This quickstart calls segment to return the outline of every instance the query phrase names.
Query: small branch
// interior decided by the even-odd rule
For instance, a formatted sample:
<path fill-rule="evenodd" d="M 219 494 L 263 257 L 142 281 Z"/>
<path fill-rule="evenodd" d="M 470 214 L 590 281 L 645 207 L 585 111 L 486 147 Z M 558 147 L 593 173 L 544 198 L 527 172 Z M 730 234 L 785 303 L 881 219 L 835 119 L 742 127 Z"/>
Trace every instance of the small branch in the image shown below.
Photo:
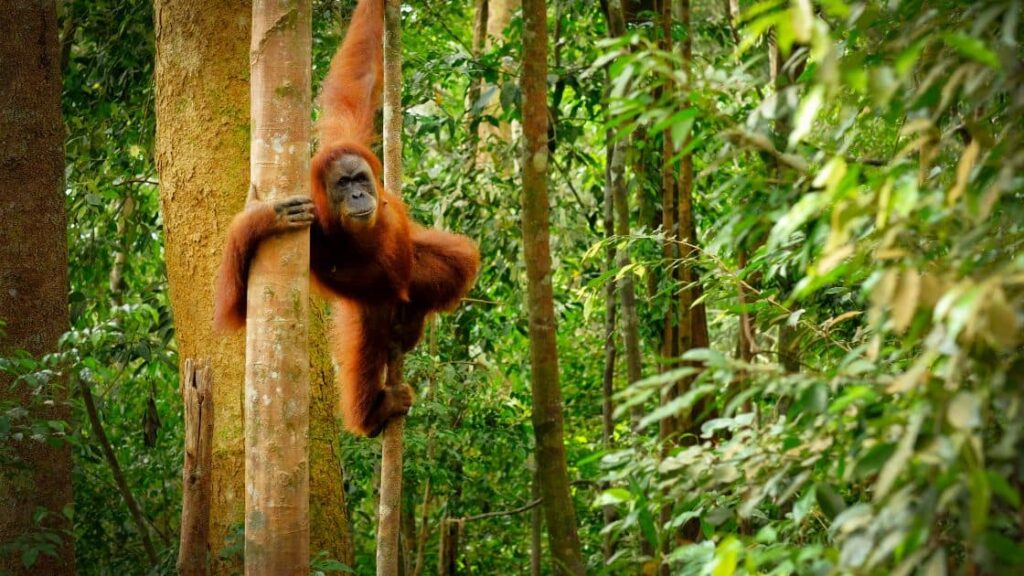
<path fill-rule="evenodd" d="M 96 438 L 107 461 L 119 491 L 127 506 L 139 533 L 144 548 L 148 559 L 151 565 L 155 566 L 158 562 L 157 554 L 151 540 L 141 511 L 131 491 L 101 422 L 89 384 L 79 375 L 78 380 L 80 390 L 93 433 Z"/>
<path fill-rule="evenodd" d="M 159 180 L 155 180 L 150 178 L 136 178 L 132 179 L 124 179 L 114 182 L 114 186 L 122 186 L 140 184 L 156 186 L 159 186 L 160 184 Z"/>
<path fill-rule="evenodd" d="M 498 517 L 509 516 L 519 514 L 530 510 L 538 506 L 543 502 L 543 498 L 538 498 L 517 508 L 509 510 L 484 513 L 476 515 L 459 518 L 451 518 L 446 521 L 450 522 L 458 522 L 462 523 Z"/>

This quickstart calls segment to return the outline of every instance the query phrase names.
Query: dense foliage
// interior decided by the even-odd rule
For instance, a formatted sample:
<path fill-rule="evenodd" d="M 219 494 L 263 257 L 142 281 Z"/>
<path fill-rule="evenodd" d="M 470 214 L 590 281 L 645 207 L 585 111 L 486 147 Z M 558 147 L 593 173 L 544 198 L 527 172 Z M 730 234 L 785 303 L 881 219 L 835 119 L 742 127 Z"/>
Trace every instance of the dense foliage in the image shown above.
<path fill-rule="evenodd" d="M 1008 574 L 1024 570 L 1024 387 L 1024 255 L 1024 154 L 1021 143 L 1024 90 L 1020 1 L 780 0 L 741 3 L 738 17 L 728 14 L 729 1 L 691 0 L 691 26 L 675 21 L 673 38 L 693 38 L 693 62 L 661 48 L 655 16 L 641 13 L 621 39 L 611 39 L 600 2 L 551 0 L 552 249 L 568 454 L 588 574 L 651 573 L 664 561 L 674 574 Z M 473 2 L 405 2 L 406 199 L 416 220 L 466 233 L 479 242 L 485 266 L 475 289 L 461 309 L 434 322 L 406 368 L 419 396 L 407 428 L 407 544 L 423 550 L 426 574 L 436 567 L 440 533 L 454 522 L 460 527 L 458 563 L 466 574 L 529 573 L 533 465 L 528 353 L 519 221 L 519 17 L 477 57 L 473 50 Z M 179 515 L 182 420 L 153 161 L 153 28 L 150 2 L 135 0 L 68 2 L 64 16 L 67 168 L 72 324 L 60 355 L 92 389 L 108 436 L 160 551 L 158 573 L 173 572 Z M 77 395 L 73 425 L 27 421 L 21 407 L 0 405 L 0 461 L 9 465 L 9 442 L 71 440 L 75 453 L 75 536 L 81 573 L 144 573 L 149 563 Z M 645 380 L 629 384 L 618 362 L 614 446 L 601 442 L 605 286 L 628 275 L 637 280 Z M 665 260 L 660 213 L 662 132 L 678 143 L 675 160 L 693 154 L 696 237 L 691 258 Z M 358 574 L 372 572 L 379 443 L 345 436 L 342 447 Z M 667 304 L 682 288 L 667 271 L 684 265 L 700 272 L 712 345 L 663 359 L 660 339 Z M 600 224 L 605 195 L 608 135 L 628 141 L 633 234 L 606 239 Z M 313 76 L 322 77 L 353 1 L 316 1 Z M 17 356 L 0 365 L 30 386 L 53 366 Z M 627 269 L 604 270 L 604 249 L 629 246 L 633 260 Z M 695 423 L 689 431 L 664 442 L 656 431 L 664 418 Z M 48 552 L 44 532 L 17 544 L 20 551 Z M 686 378 L 688 392 L 665 404 L 663 390 Z M 508 138 L 480 138 L 481 128 L 509 126 Z M 751 356 L 737 352 L 748 318 Z M 601 554 L 606 537 L 615 547 L 610 559 Z M 524 507 L 522 513 L 477 517 Z"/>

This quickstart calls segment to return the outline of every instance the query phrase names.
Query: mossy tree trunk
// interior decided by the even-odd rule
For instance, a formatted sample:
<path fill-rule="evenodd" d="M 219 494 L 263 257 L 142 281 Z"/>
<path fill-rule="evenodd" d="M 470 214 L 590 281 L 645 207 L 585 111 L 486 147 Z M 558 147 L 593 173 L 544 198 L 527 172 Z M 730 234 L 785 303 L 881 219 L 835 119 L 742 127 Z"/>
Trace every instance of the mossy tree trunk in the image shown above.
<path fill-rule="evenodd" d="M 524 16 L 522 86 L 523 123 L 525 142 L 522 164 L 523 181 L 522 220 L 524 251 L 528 279 L 527 300 L 529 323 L 533 409 L 532 416 L 536 445 L 537 474 L 542 494 L 553 574 L 585 574 L 577 528 L 575 509 L 570 490 L 564 442 L 562 397 L 560 388 L 553 295 L 549 229 L 549 203 L 547 185 L 549 157 L 548 147 L 547 66 L 547 17 L 545 0 L 525 0 L 523 7 Z"/>
<path fill-rule="evenodd" d="M 0 356 L 22 349 L 37 357 L 56 351 L 58 339 L 69 327 L 66 222 L 64 207 L 64 134 L 61 111 L 61 62 L 56 3 L 46 1 L 0 0 L 0 131 L 0 254 L 0 322 Z M 15 444 L 16 456 L 25 467 L 0 467 L 0 542 L 9 543 L 40 528 L 53 531 L 71 528 L 63 510 L 72 503 L 70 446 L 27 440 Z M 65 421 L 69 419 L 65 382 L 56 378 L 39 395 L 23 387 L 11 389 L 9 377 L 0 376 L 0 401 L 15 401 L 27 409 L 32 420 Z M 25 567 L 20 554 L 0 558 L 0 571 L 16 574 L 73 574 L 75 570 L 74 541 L 63 537 L 54 556 L 40 555 L 30 569 Z M 33 517 L 39 507 L 51 513 L 38 525 Z"/>
<path fill-rule="evenodd" d="M 215 426 L 213 452 L 209 542 L 216 574 L 238 571 L 238 557 L 218 560 L 218 553 L 242 522 L 244 507 L 243 419 L 244 341 L 241 334 L 226 336 L 212 332 L 213 282 L 230 220 L 243 208 L 249 185 L 249 76 L 252 0 L 155 0 L 156 45 L 157 164 L 161 179 L 161 209 L 164 222 L 166 259 L 177 340 L 183 369 L 188 358 L 209 361 L 212 371 Z M 314 304 L 310 313 L 310 445 L 309 449 L 311 546 L 351 565 L 352 548 L 344 496 L 337 422 L 333 413 L 337 402 L 332 363 L 326 340 L 326 307 Z"/>

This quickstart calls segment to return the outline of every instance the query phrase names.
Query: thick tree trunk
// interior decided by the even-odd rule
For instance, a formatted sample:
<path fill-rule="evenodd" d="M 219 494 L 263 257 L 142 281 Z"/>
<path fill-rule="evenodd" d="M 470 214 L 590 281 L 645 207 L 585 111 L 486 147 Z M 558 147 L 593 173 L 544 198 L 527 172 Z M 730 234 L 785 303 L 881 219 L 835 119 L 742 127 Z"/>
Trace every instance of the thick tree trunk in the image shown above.
<path fill-rule="evenodd" d="M 553 567 L 555 574 L 582 575 L 584 571 L 574 505 L 570 491 L 564 443 L 562 403 L 559 376 L 550 251 L 547 170 L 549 162 L 547 135 L 547 17 L 545 0 L 525 0 L 524 5 L 524 36 L 522 82 L 525 147 L 522 160 L 523 178 L 523 204 L 522 221 L 525 259 L 528 279 L 527 300 L 529 319 L 533 406 L 533 423 L 536 443 L 538 470 Z"/>
<path fill-rule="evenodd" d="M 166 261 L 177 343 L 183 372 L 188 358 L 209 362 L 216 386 L 213 390 L 215 432 L 213 444 L 209 546 L 215 560 L 228 535 L 242 521 L 243 505 L 242 383 L 244 376 L 244 345 L 241 337 L 224 338 L 212 333 L 213 281 L 230 218 L 241 209 L 249 184 L 248 159 L 248 73 L 251 9 L 249 1 L 159 0 L 154 1 L 156 40 L 156 163 L 160 175 L 161 210 L 164 223 Z M 214 573 L 233 571 L 227 563 L 215 561 Z"/>
<path fill-rule="evenodd" d="M 308 431 L 309 419 L 308 295 L 309 234 L 307 230 L 270 237 L 261 244 L 252 263 L 248 287 L 246 371 L 244 403 L 246 472 L 245 565 L 247 575 L 308 574 L 310 541 Z M 253 188 L 262 201 L 276 201 L 291 196 L 309 196 L 311 72 L 311 6 L 308 0 L 254 0 L 252 13 L 251 72 L 251 120 L 250 169 Z"/>
<path fill-rule="evenodd" d="M 334 412 L 338 404 L 338 392 L 328 338 L 330 322 L 328 303 L 313 294 L 310 308 L 309 339 L 310 373 L 310 433 L 309 450 L 310 472 L 310 525 L 311 551 L 326 551 L 329 556 L 350 566 L 354 564 L 354 550 L 345 496 L 341 451 L 341 425 Z"/>
<path fill-rule="evenodd" d="M 157 56 L 157 164 L 161 177 L 161 197 L 167 265 L 178 347 L 182 361 L 189 357 L 209 361 L 216 384 L 213 390 L 215 429 L 212 475 L 209 543 L 216 573 L 238 572 L 237 557 L 219 561 L 218 552 L 243 519 L 244 487 L 242 392 L 244 377 L 244 348 L 241 334 L 227 337 L 212 332 L 213 282 L 230 220 L 243 206 L 249 186 L 249 67 L 252 13 L 251 0 L 156 0 L 155 5 Z M 326 313 L 322 306 L 312 306 L 310 320 L 311 409 L 310 414 L 310 473 L 312 546 L 341 561 L 352 562 L 352 548 L 344 496 L 337 421 L 335 380 L 324 328 Z"/>
<path fill-rule="evenodd" d="M 61 60 L 56 3 L 43 1 L 0 0 L 0 131 L 0 264 L 0 320 L 7 324 L 0 330 L 0 356 L 22 349 L 37 357 L 56 350 L 59 337 L 69 328 L 66 223 L 64 208 L 64 134 L 61 112 Z M 71 529 L 63 509 L 72 503 L 70 445 L 53 446 L 32 440 L 19 443 L 15 451 L 25 468 L 0 470 L 0 542 L 9 542 L 37 528 L 33 517 L 39 507 L 52 513 L 39 527 L 52 531 Z M 15 401 L 28 409 L 33 420 L 69 420 L 66 382 L 59 378 L 46 388 L 42 397 L 22 389 L 11 389 L 9 378 L 0 375 L 0 401 Z M 30 569 L 25 567 L 19 554 L 0 558 L 0 573 L 69 575 L 75 572 L 74 540 L 62 538 L 54 556 L 41 555 Z"/>

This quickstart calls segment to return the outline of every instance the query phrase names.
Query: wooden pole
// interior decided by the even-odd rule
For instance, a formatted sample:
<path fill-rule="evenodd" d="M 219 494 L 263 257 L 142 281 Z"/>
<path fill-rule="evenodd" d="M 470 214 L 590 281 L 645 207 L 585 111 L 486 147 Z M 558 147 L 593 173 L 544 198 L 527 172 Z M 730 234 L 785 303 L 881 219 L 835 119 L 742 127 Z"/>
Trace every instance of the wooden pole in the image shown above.
<path fill-rule="evenodd" d="M 245 389 L 243 400 L 245 435 L 245 572 L 247 576 L 309 574 L 309 461 L 308 456 L 309 392 L 308 311 L 309 233 L 305 231 L 276 235 L 261 243 L 249 273 Z M 251 181 L 258 199 L 271 202 L 292 196 L 309 196 L 311 76 L 311 0 L 254 0 L 252 9 L 251 78 Z"/>
<path fill-rule="evenodd" d="M 184 407 L 185 431 L 185 445 L 184 464 L 182 473 L 183 487 L 179 553 L 177 563 L 178 574 L 182 576 L 206 576 L 209 572 L 209 543 L 212 456 L 214 419 L 213 414 L 212 371 L 208 362 L 203 361 L 197 362 L 190 358 L 186 360 L 184 376 L 180 390 Z"/>
<path fill-rule="evenodd" d="M 401 103 L 401 57 L 400 0 L 385 0 L 383 127 L 384 185 L 386 190 L 400 197 L 402 185 L 402 131 L 403 115 Z M 397 576 L 399 569 L 399 540 L 401 516 L 401 495 L 402 483 L 404 416 L 392 419 L 386 426 L 382 440 L 382 458 L 378 529 L 377 558 L 377 576 Z M 404 358 L 401 349 L 396 345 L 390 350 L 386 386 L 401 386 Z"/>

